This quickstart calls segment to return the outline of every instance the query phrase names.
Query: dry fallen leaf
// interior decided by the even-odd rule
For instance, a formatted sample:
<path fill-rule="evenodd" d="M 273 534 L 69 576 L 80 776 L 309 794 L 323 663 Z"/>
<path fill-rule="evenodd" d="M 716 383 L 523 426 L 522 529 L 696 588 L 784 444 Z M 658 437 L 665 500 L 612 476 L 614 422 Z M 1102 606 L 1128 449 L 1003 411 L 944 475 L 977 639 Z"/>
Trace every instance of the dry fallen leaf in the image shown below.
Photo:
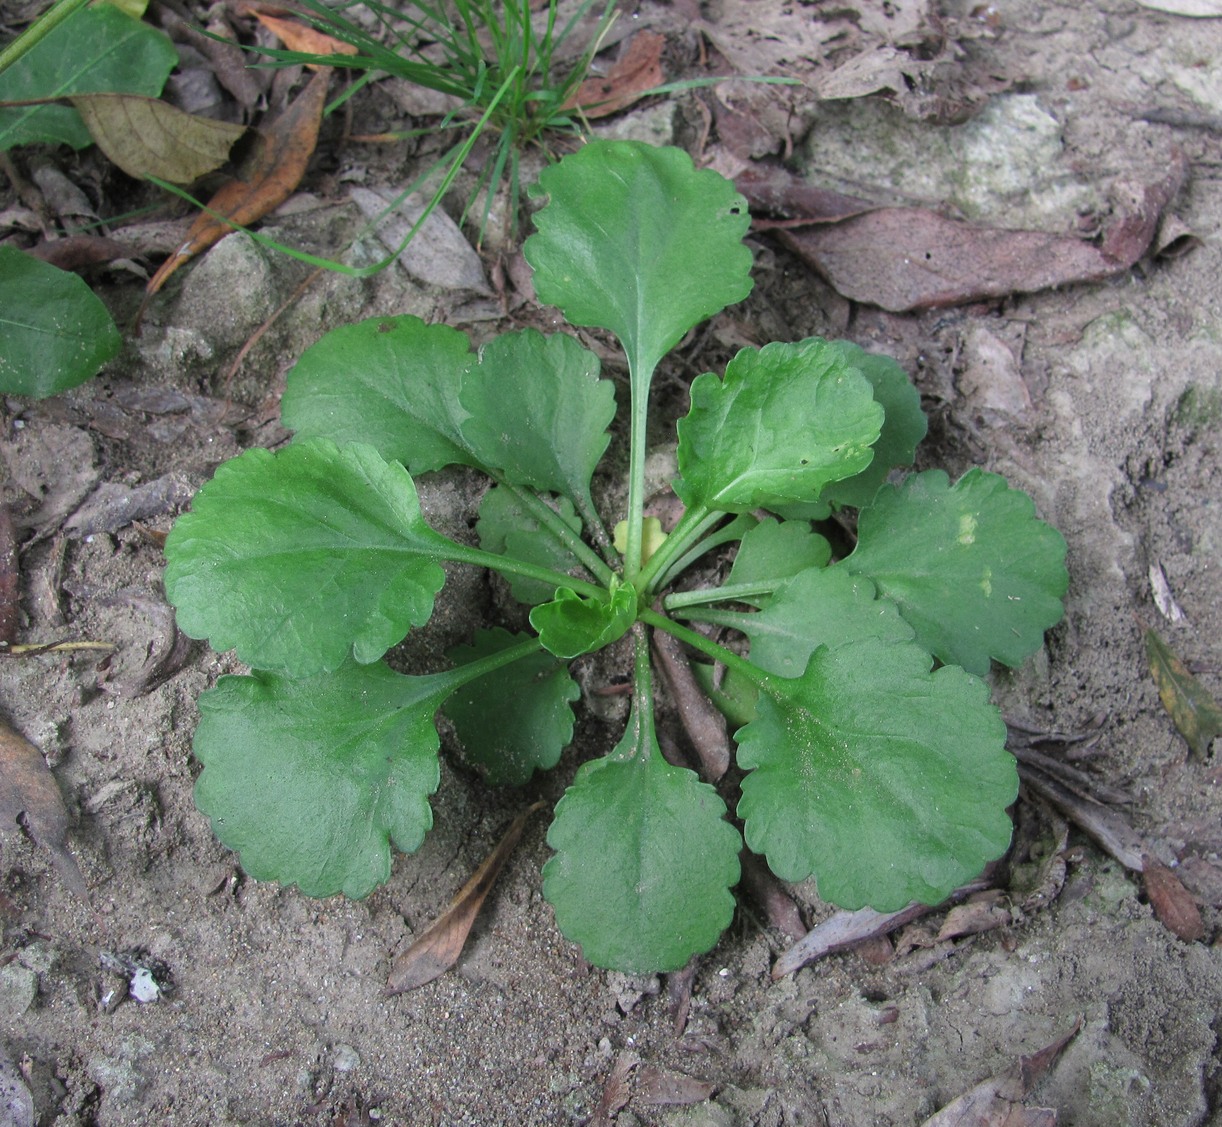
<path fill-rule="evenodd" d="M 1222 709 L 1204 689 L 1183 663 L 1152 629 L 1145 631 L 1145 646 L 1150 669 L 1158 688 L 1161 700 L 1193 754 L 1200 758 L 1206 758 L 1212 740 L 1222 733 Z"/>
<path fill-rule="evenodd" d="M 65 885 L 88 906 L 90 902 L 83 874 L 66 846 L 69 817 L 56 781 L 38 749 L 0 720 L 0 821 L 11 827 L 23 815 L 30 834 L 48 852 Z"/>
<path fill-rule="evenodd" d="M 648 31 L 639 31 L 625 46 L 605 77 L 586 78 L 560 109 L 574 109 L 580 107 L 586 118 L 600 118 L 619 112 L 665 81 L 660 59 L 666 42 L 664 36 Z"/>
<path fill-rule="evenodd" d="M 300 183 L 316 144 L 329 80 L 329 70 L 319 70 L 288 108 L 268 127 L 261 132 L 250 163 L 241 176 L 224 184 L 208 203 L 209 210 L 200 214 L 190 228 L 185 242 L 161 266 L 146 287 L 146 299 L 157 293 L 178 267 L 231 232 L 235 225 L 249 225 L 284 202 Z"/>
<path fill-rule="evenodd" d="M 639 1063 L 639 1057 L 630 1051 L 620 1051 L 614 1064 L 594 1113 L 588 1121 L 585 1127 L 611 1127 L 617 1114 L 627 1103 L 631 1095 L 628 1079 L 630 1073 Z"/>
<path fill-rule="evenodd" d="M 1022 1057 L 1008 1070 L 978 1085 L 943 1108 L 925 1121 L 922 1127 L 1055 1127 L 1057 1116 L 1054 1110 L 1042 1108 L 1024 1108 L 1020 1103 L 1053 1063 L 1081 1027 L 1081 1018 L 1071 1031 L 1034 1054 Z"/>
<path fill-rule="evenodd" d="M 1152 907 L 1158 920 L 1177 936 L 1188 942 L 1201 941 L 1205 936 L 1205 928 L 1197 903 L 1173 871 L 1147 855 L 1143 872 L 1143 883 Z"/>
<path fill-rule="evenodd" d="M 445 911 L 393 963 L 387 985 L 387 994 L 394 994 L 417 988 L 434 980 L 455 964 L 461 954 L 472 926 L 484 901 L 517 843 L 530 816 L 545 806 L 537 802 L 517 817 L 494 849 L 460 890 Z"/>
<path fill-rule="evenodd" d="M 159 99 L 125 94 L 90 94 L 71 97 L 72 103 L 84 121 L 93 139 L 112 162 L 133 178 L 142 179 L 153 177 L 176 184 L 188 184 L 225 163 L 233 146 L 246 132 L 246 127 L 186 113 Z"/>
<path fill-rule="evenodd" d="M 1115 216 L 1099 246 L 1071 236 L 1035 231 L 980 227 L 944 217 L 925 208 L 879 208 L 838 223 L 799 230 L 779 230 L 779 239 L 827 279 L 843 296 L 901 313 L 1037 291 L 1076 282 L 1100 280 L 1130 268 L 1151 245 L 1163 209 L 1182 185 L 1187 166 L 1180 158 L 1160 182 L 1144 185 L 1114 184 Z"/>
<path fill-rule="evenodd" d="M 355 55 L 359 53 L 354 45 L 336 39 L 314 28 L 258 11 L 254 11 L 256 18 L 275 35 L 281 39 L 290 50 L 317 55 L 332 55 L 336 54 Z"/>
<path fill-rule="evenodd" d="M 665 1071 L 653 1065 L 641 1067 L 636 1078 L 636 1100 L 643 1105 L 670 1106 L 683 1106 L 702 1102 L 708 1099 L 716 1089 L 715 1083 L 680 1073 Z"/>

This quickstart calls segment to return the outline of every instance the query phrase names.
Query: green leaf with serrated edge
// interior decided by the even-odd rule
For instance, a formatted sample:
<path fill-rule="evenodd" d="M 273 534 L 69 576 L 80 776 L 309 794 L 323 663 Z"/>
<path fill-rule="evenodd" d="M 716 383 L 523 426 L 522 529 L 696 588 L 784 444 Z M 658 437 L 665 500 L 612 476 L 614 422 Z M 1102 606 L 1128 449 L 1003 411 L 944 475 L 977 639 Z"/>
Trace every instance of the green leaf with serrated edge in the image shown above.
<path fill-rule="evenodd" d="M 224 677 L 200 698 L 201 719 L 194 739 L 194 753 L 205 767 L 194 788 L 196 803 L 210 818 L 218 839 L 241 854 L 242 867 L 254 877 L 298 885 L 306 895 L 324 897 L 339 892 L 359 899 L 390 877 L 390 843 L 408 853 L 418 848 L 433 821 L 428 799 L 439 783 L 438 738 L 432 718 L 452 684 L 450 677 L 404 677 L 381 663 L 363 666 L 348 661 L 330 673 L 310 678 L 287 678 L 259 671 L 248 677 Z"/>
<path fill-rule="evenodd" d="M 77 93 L 126 93 L 157 96 L 178 59 L 169 37 L 149 25 L 128 16 L 106 3 L 79 10 L 0 74 L 0 102 L 60 97 Z M 0 151 L 28 143 L 64 143 L 78 150 L 92 144 L 92 138 L 77 112 L 67 105 L 38 105 L 0 108 Z"/>
<path fill-rule="evenodd" d="M 858 370 L 846 363 L 840 350 L 820 339 L 813 338 L 797 343 L 772 343 L 761 349 L 743 349 L 730 361 L 723 381 L 711 372 L 700 376 L 691 385 L 691 410 L 678 424 L 680 477 L 673 487 L 686 505 L 733 512 L 813 500 L 828 483 L 858 473 L 870 463 L 883 420 L 883 409 L 874 399 L 871 385 Z"/>
<path fill-rule="evenodd" d="M 462 437 L 460 426 L 468 413 L 459 402 L 460 385 L 475 360 L 466 334 L 442 325 L 427 325 L 417 317 L 404 315 L 369 319 L 330 331 L 303 354 L 288 376 L 281 406 L 283 423 L 296 432 L 296 440 L 322 436 L 338 443 L 357 442 L 372 444 L 385 459 L 399 461 L 414 475 L 452 464 L 480 465 Z"/>
<path fill-rule="evenodd" d="M 414 483 L 400 464 L 386 462 L 372 447 L 354 444 L 343 448 L 321 438 L 287 446 L 275 454 L 256 448 L 222 465 L 194 499 L 192 511 L 179 519 L 166 542 L 165 591 L 178 612 L 178 625 L 189 637 L 208 638 L 216 650 L 236 649 L 240 660 L 260 668 L 302 676 L 338 667 L 351 653 L 360 662 L 373 662 L 414 627 L 426 622 L 445 577 L 435 558 L 445 558 L 451 543 L 428 527 L 421 514 Z"/>
<path fill-rule="evenodd" d="M 543 895 L 553 905 L 561 932 L 582 947 L 584 957 L 594 965 L 627 973 L 654 973 L 680 969 L 695 954 L 711 949 L 733 916 L 734 900 L 730 890 L 739 880 L 740 835 L 725 819 L 725 805 L 714 789 L 689 770 L 668 765 L 661 756 L 653 726 L 651 693 L 647 682 L 642 686 L 638 651 L 638 675 L 628 730 L 614 751 L 606 758 L 585 764 L 559 803 L 546 840 L 556 853 L 543 867 Z"/>
<path fill-rule="evenodd" d="M 74 387 L 88 379 L 121 350 L 122 339 L 106 307 L 81 278 L 9 246 L 0 246 L 0 393 L 42 398 Z"/>
<path fill-rule="evenodd" d="M 756 718 L 737 732 L 738 764 L 748 771 L 738 809 L 749 848 L 766 855 L 771 869 L 786 881 L 816 876 L 820 898 L 847 909 L 896 910 L 913 901 L 936 904 L 1007 849 L 1012 829 L 1006 810 L 1017 794 L 1017 766 L 1005 748 L 1006 728 L 983 683 L 954 665 L 930 673 L 931 657 L 919 645 L 870 639 L 817 651 L 799 679 L 768 678 L 760 690 Z"/>
<path fill-rule="evenodd" d="M 711 170 L 696 170 L 688 154 L 677 148 L 660 148 L 633 141 L 595 141 L 540 173 L 537 192 L 548 194 L 548 204 L 534 216 L 537 232 L 527 240 L 522 251 L 534 271 L 533 282 L 539 301 L 559 307 L 571 325 L 601 327 L 617 335 L 635 371 L 648 373 L 690 328 L 750 294 L 752 254 L 741 242 L 750 225 L 746 201 L 727 180 Z"/>
<path fill-rule="evenodd" d="M 566 660 L 604 648 L 624 635 L 636 619 L 637 599 L 635 590 L 630 585 L 619 585 L 608 600 L 585 598 L 567 588 L 558 589 L 553 600 L 533 608 L 529 616 L 531 624 L 538 633 L 540 642 L 549 653 Z"/>
<path fill-rule="evenodd" d="M 731 586 L 785 580 L 811 568 L 825 567 L 831 559 L 831 546 L 825 537 L 815 533 L 807 521 L 778 521 L 769 517 L 743 534 L 726 583 Z M 755 605 L 766 605 L 768 596 L 746 600 Z"/>
<path fill-rule="evenodd" d="M 468 759 L 482 768 L 488 781 L 495 785 L 520 785 L 528 782 L 535 770 L 553 767 L 572 738 L 574 719 L 571 703 L 580 697 L 580 689 L 564 665 L 548 653 L 536 652 L 467 684 L 451 696 L 444 707 Z M 458 666 L 490 655 L 524 640 L 501 629 L 478 631 L 473 645 L 456 647 L 447 654 Z"/>
<path fill-rule="evenodd" d="M 857 547 L 841 566 L 872 578 L 882 593 L 897 601 L 904 618 L 915 628 L 918 640 L 941 660 L 982 676 L 988 671 L 990 657 L 1014 668 L 1042 646 L 1044 632 L 1063 617 L 1062 597 L 1068 587 L 1064 539 L 1054 528 L 1036 518 L 1034 503 L 1026 493 L 1009 487 L 1003 477 L 973 468 L 952 487 L 945 472 L 934 470 L 912 475 L 898 487 L 884 485 L 860 515 Z"/>
<path fill-rule="evenodd" d="M 1184 664 L 1153 630 L 1147 629 L 1145 633 L 1145 644 L 1148 664 L 1159 691 L 1160 699 L 1195 756 L 1202 759 L 1206 758 L 1212 741 L 1222 733 L 1222 709 L 1205 690 Z"/>
<path fill-rule="evenodd" d="M 688 617 L 738 629 L 750 639 L 750 663 L 769 673 L 790 678 L 799 677 L 819 645 L 831 648 L 872 637 L 891 643 L 913 640 L 915 630 L 900 616 L 898 607 L 889 599 L 879 599 L 871 581 L 838 568 L 810 568 L 786 582 L 762 611 L 748 613 L 716 610 L 692 611 Z"/>
<path fill-rule="evenodd" d="M 545 336 L 533 329 L 496 337 L 480 350 L 478 364 L 463 381 L 459 400 L 470 415 L 460 427 L 470 449 L 504 481 L 574 498 L 587 513 L 594 509 L 588 490 L 594 471 L 610 440 L 608 429 L 616 410 L 613 384 L 599 379 L 599 358 L 565 334 Z"/>
<path fill-rule="evenodd" d="M 824 489 L 821 499 L 843 506 L 863 507 L 871 501 L 892 468 L 912 465 L 916 447 L 926 436 L 928 423 L 920 403 L 920 396 L 904 369 L 891 357 L 870 353 L 847 341 L 836 341 L 835 345 L 848 362 L 860 370 L 873 387 L 875 400 L 884 407 L 885 417 L 879 439 L 874 445 L 874 456 L 869 466 L 857 475 L 831 484 Z"/>
<path fill-rule="evenodd" d="M 734 670 L 724 670 L 720 682 L 715 680 L 714 667 L 706 663 L 692 662 L 692 670 L 703 692 L 734 727 L 739 727 L 754 719 L 759 690 L 756 684 Z"/>
<path fill-rule="evenodd" d="M 500 555 L 507 555 L 523 561 L 550 568 L 560 573 L 569 573 L 578 568 L 580 563 L 570 550 L 545 527 L 537 519 L 510 490 L 501 486 L 494 486 L 486 492 L 480 503 L 476 530 L 482 549 Z M 555 587 L 541 581 L 506 574 L 512 596 L 519 601 L 532 606 L 554 598 Z M 581 530 L 581 521 L 571 501 L 564 497 L 557 497 L 554 504 L 562 520 L 578 534 Z"/>

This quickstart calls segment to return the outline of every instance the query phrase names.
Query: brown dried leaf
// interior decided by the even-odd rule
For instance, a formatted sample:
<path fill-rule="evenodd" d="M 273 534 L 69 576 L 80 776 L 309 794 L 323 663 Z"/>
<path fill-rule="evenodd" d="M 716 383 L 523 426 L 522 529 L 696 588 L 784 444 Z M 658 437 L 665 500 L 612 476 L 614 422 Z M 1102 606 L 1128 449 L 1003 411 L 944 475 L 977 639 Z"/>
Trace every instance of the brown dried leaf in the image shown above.
<path fill-rule="evenodd" d="M 700 687 L 678 640 L 660 631 L 654 631 L 652 648 L 653 655 L 678 710 L 684 728 L 699 758 L 702 778 L 712 784 L 724 775 L 731 761 L 731 745 L 725 717 L 712 703 Z"/>
<path fill-rule="evenodd" d="M 627 1103 L 630 1097 L 628 1078 L 630 1073 L 639 1063 L 639 1057 L 633 1053 L 624 1051 L 619 1053 L 606 1083 L 601 1097 L 593 1115 L 587 1123 L 585 1127 L 611 1127 L 616 1115 Z"/>
<path fill-rule="evenodd" d="M 228 234 L 235 225 L 247 225 L 258 220 L 287 199 L 300 182 L 316 145 L 330 72 L 324 68 L 315 75 L 290 106 L 267 129 L 262 131 L 249 166 L 240 178 L 226 182 L 208 203 L 209 211 L 198 216 L 188 232 L 186 240 L 155 274 L 146 287 L 146 299 L 157 293 L 178 267 Z M 213 218 L 212 212 L 225 219 Z"/>
<path fill-rule="evenodd" d="M 1077 282 L 1097 281 L 1130 268 L 1151 245 L 1163 209 L 1183 183 L 1185 165 L 1180 159 L 1162 181 L 1148 185 L 1117 184 L 1114 188 L 1116 217 L 1099 246 L 1073 237 L 1034 231 L 977 227 L 922 208 L 880 208 L 833 225 L 806 230 L 781 230 L 778 237 L 831 283 L 843 296 L 897 312 L 926 309 L 1036 291 Z"/>
<path fill-rule="evenodd" d="M 1202 759 L 1206 757 L 1213 739 L 1222 733 L 1222 709 L 1204 689 L 1183 663 L 1152 629 L 1146 629 L 1145 634 L 1145 647 L 1150 669 L 1158 688 L 1161 700 L 1193 754 Z"/>
<path fill-rule="evenodd" d="M 494 849 L 465 884 L 444 912 L 393 963 L 387 985 L 387 994 L 394 994 L 417 988 L 434 980 L 455 964 L 461 954 L 472 926 L 483 903 L 520 838 L 529 817 L 543 807 L 545 803 L 536 803 L 517 817 Z"/>
<path fill-rule="evenodd" d="M 225 163 L 234 144 L 246 131 L 246 127 L 186 113 L 159 99 L 127 94 L 90 94 L 74 96 L 70 100 L 84 121 L 93 139 L 112 162 L 133 178 L 142 179 L 153 177 L 177 184 L 188 184 Z"/>
<path fill-rule="evenodd" d="M 605 77 L 592 77 L 585 80 L 563 105 L 562 109 L 581 109 L 587 118 L 600 118 L 619 112 L 665 81 L 660 59 L 666 42 L 664 36 L 649 31 L 639 31 L 627 44 Z"/>
<path fill-rule="evenodd" d="M 314 55 L 355 55 L 359 53 L 357 48 L 352 44 L 338 40 L 312 27 L 264 13 L 256 10 L 253 15 L 269 30 L 284 42 L 288 49 Z"/>
<path fill-rule="evenodd" d="M 1143 872 L 1143 881 L 1147 895 L 1157 918 L 1178 937 L 1188 942 L 1201 941 L 1205 936 L 1205 928 L 1198 905 L 1174 872 L 1153 858 L 1146 856 Z"/>
<path fill-rule="evenodd" d="M 111 262 L 117 259 L 132 257 L 136 252 L 132 246 L 109 237 L 92 235 L 71 235 L 64 237 L 46 240 L 28 249 L 28 253 L 61 269 L 74 271 Z"/>
<path fill-rule="evenodd" d="M 1055 1127 L 1057 1116 L 1054 1110 L 1042 1108 L 1024 1108 L 1020 1102 L 1054 1062 L 1082 1025 L 1080 1019 L 1068 1033 L 1032 1055 L 1020 1058 L 1010 1069 L 978 1085 L 943 1108 L 923 1123 L 922 1127 Z"/>
<path fill-rule="evenodd" d="M 48 852 L 65 885 L 86 904 L 91 903 L 83 875 L 66 846 L 69 817 L 56 781 L 38 749 L 0 720 L 0 820 L 11 826 L 23 815 L 30 834 Z"/>

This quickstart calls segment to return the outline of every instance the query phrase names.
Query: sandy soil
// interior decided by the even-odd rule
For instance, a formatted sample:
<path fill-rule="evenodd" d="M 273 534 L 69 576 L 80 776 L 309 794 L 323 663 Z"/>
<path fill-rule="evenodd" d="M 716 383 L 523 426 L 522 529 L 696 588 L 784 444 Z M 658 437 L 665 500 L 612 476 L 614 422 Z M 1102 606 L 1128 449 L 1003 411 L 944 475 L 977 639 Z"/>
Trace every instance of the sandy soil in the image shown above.
<path fill-rule="evenodd" d="M 364 902 L 318 901 L 246 878 L 191 803 L 196 696 L 235 663 L 196 645 L 181 670 L 149 691 L 136 691 L 149 648 L 168 644 L 156 537 L 222 458 L 283 439 L 274 408 L 287 366 L 325 327 L 394 309 L 495 329 L 496 302 L 424 287 L 398 269 L 371 283 L 326 277 L 260 345 L 228 389 L 217 376 L 247 336 L 303 275 L 236 235 L 187 271 L 152 308 L 144 333 L 98 381 L 46 403 L 9 402 L 4 411 L 5 497 L 38 496 L 22 554 L 24 639 L 101 638 L 120 647 L 107 670 L 91 654 L 0 663 L 0 710 L 47 755 L 76 820 L 70 839 L 92 893 L 97 917 L 67 890 L 41 849 L 14 827 L 0 841 L 0 1043 L 26 1074 L 41 1125 L 572 1124 L 593 1116 L 615 1062 L 638 1058 L 631 1098 L 614 1122 L 692 1127 L 910 1125 L 1081 1023 L 1081 1030 L 1028 1100 L 1078 1127 L 1222 1124 L 1217 1030 L 1222 964 L 1215 946 L 1222 905 L 1222 776 L 1213 762 L 1189 759 L 1145 666 L 1141 626 L 1153 624 L 1216 694 L 1222 692 L 1222 502 L 1222 277 L 1219 109 L 1222 104 L 1222 20 L 1174 17 L 1120 0 L 1085 5 L 1024 0 L 998 8 L 996 30 L 971 45 L 990 70 L 1022 80 L 966 125 L 920 125 L 875 99 L 820 105 L 793 162 L 830 186 L 940 200 L 984 223 L 1078 230 L 1116 176 L 1157 172 L 1182 150 L 1191 171 L 1171 210 L 1202 242 L 1183 257 L 1146 261 L 1106 282 L 914 316 L 850 305 L 765 237 L 757 239 L 758 292 L 716 330 L 721 342 L 834 332 L 896 356 L 913 371 L 935 423 L 922 460 L 956 472 L 980 463 L 1028 490 L 1070 543 L 1068 613 L 1039 659 L 994 681 L 1007 718 L 1041 732 L 1094 732 L 1093 743 L 1053 747 L 1131 799 L 1124 813 L 1202 903 L 1207 940 L 1185 943 L 1155 918 L 1137 879 L 1074 831 L 1064 889 L 1042 911 L 1013 909 L 1007 926 L 872 962 L 854 952 L 832 956 L 774 984 L 768 970 L 787 942 L 748 901 L 719 946 L 698 964 L 687 1027 L 677 1036 L 666 983 L 592 972 L 559 933 L 540 891 L 546 815 L 531 823 L 455 972 L 410 995 L 383 996 L 390 961 L 447 902 L 528 798 L 556 799 L 579 762 L 614 736 L 614 719 L 587 718 L 560 769 L 522 794 L 493 794 L 457 759 L 445 763 L 434 832 L 418 855 L 398 858 L 391 883 Z M 454 577 L 430 633 L 409 643 L 408 661 L 420 663 L 465 635 L 490 598 L 480 578 Z M 318 206 L 275 221 L 285 240 L 324 246 L 353 216 L 325 201 L 335 170 L 305 182 Z M 98 964 L 103 951 L 151 966 L 167 988 L 158 1002 L 102 1004 L 125 979 Z M 159 481 L 142 525 L 86 520 L 78 508 L 110 485 L 112 502 Z M 474 483 L 458 474 L 428 484 L 429 518 L 465 528 Z M 713 1097 L 686 1106 L 651 1103 L 646 1067 L 714 1082 Z M 1017 815 L 1033 854 L 1052 832 L 1047 812 L 1025 800 Z M 1185 617 L 1171 624 L 1155 608 L 1148 575 L 1159 565 Z M 126 282 L 102 291 L 122 319 L 139 292 Z M 811 922 L 828 912 L 798 888 Z"/>

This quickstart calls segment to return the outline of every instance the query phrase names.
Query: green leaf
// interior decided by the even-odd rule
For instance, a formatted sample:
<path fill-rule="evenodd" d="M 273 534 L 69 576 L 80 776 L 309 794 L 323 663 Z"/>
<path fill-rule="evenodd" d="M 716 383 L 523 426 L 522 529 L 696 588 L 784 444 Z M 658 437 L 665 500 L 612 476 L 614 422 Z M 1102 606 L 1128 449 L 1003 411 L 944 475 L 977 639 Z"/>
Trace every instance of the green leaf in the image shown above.
<path fill-rule="evenodd" d="M 1152 629 L 1145 630 L 1145 642 L 1148 664 L 1159 691 L 1160 699 L 1195 756 L 1202 759 L 1206 758 L 1212 741 L 1222 733 L 1222 710 L 1183 663 Z"/>
<path fill-rule="evenodd" d="M 690 328 L 750 294 L 752 254 L 741 242 L 749 227 L 747 203 L 728 180 L 709 170 L 697 171 L 685 151 L 630 141 L 595 141 L 539 173 L 539 191 L 548 194 L 548 204 L 534 216 L 537 232 L 526 241 L 523 253 L 535 271 L 533 281 L 539 301 L 560 307 L 570 324 L 605 328 L 619 337 L 635 374 L 647 375 Z"/>
<path fill-rule="evenodd" d="M 591 964 L 628 973 L 654 973 L 680 969 L 693 955 L 710 949 L 733 918 L 734 898 L 729 890 L 738 882 L 741 838 L 725 818 L 725 805 L 714 789 L 689 770 L 673 767 L 662 758 L 650 724 L 633 723 L 612 755 L 585 765 L 559 803 L 546 840 L 556 854 L 543 866 L 543 895 L 553 905 L 561 932 L 580 947 Z"/>
<path fill-rule="evenodd" d="M 350 662 L 322 676 L 296 680 L 258 671 L 247 677 L 224 677 L 200 698 L 201 719 L 194 740 L 194 753 L 205 766 L 194 788 L 196 803 L 210 818 L 218 839 L 241 854 L 242 865 L 253 877 L 298 885 L 306 895 L 322 897 L 341 892 L 359 899 L 389 878 L 391 844 L 408 853 L 418 848 L 433 821 L 428 799 L 439 783 L 438 738 L 432 718 L 452 683 L 450 677 L 404 677 L 380 663 L 364 667 Z"/>
<path fill-rule="evenodd" d="M 547 651 L 565 660 L 601 649 L 622 637 L 636 620 L 637 594 L 630 585 L 624 584 L 617 587 L 608 601 L 584 598 L 568 588 L 557 589 L 554 600 L 535 607 L 530 613 L 530 622 L 539 635 L 540 641 Z"/>
<path fill-rule="evenodd" d="M 588 489 L 594 472 L 610 440 L 608 429 L 616 410 L 613 384 L 599 379 L 599 358 L 564 333 L 546 337 L 534 330 L 497 336 L 480 350 L 478 364 L 463 382 L 459 400 L 471 416 L 461 426 L 462 435 L 483 464 L 497 470 L 500 480 L 574 498 L 586 513 L 594 510 Z"/>
<path fill-rule="evenodd" d="M 945 472 L 934 470 L 912 475 L 899 487 L 884 485 L 860 515 L 857 548 L 842 564 L 850 571 L 872 578 L 881 592 L 898 602 L 903 617 L 916 629 L 918 640 L 942 661 L 981 675 L 988 671 L 990 657 L 1014 668 L 1043 645 L 1043 633 L 1063 617 L 1062 597 L 1068 587 L 1064 539 L 1055 529 L 1035 517 L 1034 503 L 1026 493 L 1009 487 L 1003 477 L 973 468 L 952 487 Z"/>
<path fill-rule="evenodd" d="M 0 248 L 0 393 L 42 398 L 78 385 L 91 377 L 121 350 L 122 339 L 107 309 L 81 278 L 8 246 Z"/>
<path fill-rule="evenodd" d="M 331 331 L 306 351 L 288 375 L 281 406 L 283 424 L 295 431 L 297 440 L 320 436 L 338 443 L 359 442 L 372 444 L 385 459 L 401 462 L 414 475 L 452 464 L 480 465 L 462 438 L 461 425 L 468 413 L 459 402 L 460 385 L 475 360 L 466 334 L 442 325 L 427 325 L 417 317 L 404 315 L 369 319 Z"/>
<path fill-rule="evenodd" d="M 928 423 L 920 402 L 920 396 L 904 369 L 891 357 L 870 353 L 849 342 L 838 340 L 835 344 L 848 363 L 858 368 L 873 386 L 875 400 L 884 407 L 885 417 L 879 439 L 875 444 L 873 461 L 862 472 L 825 487 L 821 498 L 843 506 L 864 507 L 870 503 L 892 468 L 912 465 L 916 448 L 926 435 Z"/>
<path fill-rule="evenodd" d="M 116 92 L 157 96 L 177 61 L 177 53 L 166 35 L 104 3 L 76 12 L 0 75 L 0 102 L 60 97 L 71 94 Z M 92 138 L 75 110 L 68 106 L 42 105 L 0 109 L 0 151 L 27 143 L 65 143 L 78 150 L 92 144 Z"/>
<path fill-rule="evenodd" d="M 935 904 L 1006 850 L 1012 830 L 1006 809 L 1018 793 L 1015 762 L 1005 749 L 1006 728 L 983 683 L 953 665 L 930 672 L 931 658 L 919 645 L 871 639 L 816 651 L 801 679 L 769 678 L 759 696 L 756 719 L 737 732 L 739 766 L 749 770 L 738 807 L 749 847 L 766 855 L 771 869 L 784 880 L 797 881 L 816 875 L 820 898 L 848 909 L 896 910 L 913 901 Z"/>
<path fill-rule="evenodd" d="M 565 666 L 548 653 L 537 652 L 467 684 L 451 696 L 444 707 L 468 758 L 482 768 L 489 782 L 495 785 L 520 785 L 528 782 L 535 770 L 553 767 L 572 738 L 574 719 L 571 703 L 580 697 L 580 690 Z M 448 655 L 457 665 L 472 662 L 522 641 L 522 637 L 497 629 L 478 632 L 473 645 L 453 648 Z"/>
<path fill-rule="evenodd" d="M 766 672 L 789 678 L 799 677 L 816 649 L 821 646 L 833 648 L 870 637 L 892 643 L 912 640 L 915 631 L 900 615 L 897 605 L 889 599 L 878 599 L 874 583 L 838 568 L 811 568 L 790 580 L 761 612 L 747 613 L 714 610 L 692 613 L 691 617 L 732 627 L 750 638 L 750 661 Z"/>
<path fill-rule="evenodd" d="M 839 349 L 816 337 L 794 344 L 780 343 L 740 351 L 729 364 L 723 381 L 711 372 L 700 376 L 691 385 L 691 410 L 679 424 L 678 464 L 682 477 L 675 482 L 675 491 L 687 505 L 734 512 L 815 500 L 826 484 L 857 473 L 870 463 L 883 420 L 883 408 L 875 402 L 871 385 L 857 369 L 848 365 Z"/>
<path fill-rule="evenodd" d="M 826 538 L 814 532 L 807 521 L 783 521 L 767 518 L 744 533 L 734 559 L 726 585 L 743 585 L 788 579 L 808 569 L 825 567 L 831 559 L 831 547 Z"/>
<path fill-rule="evenodd" d="M 413 481 L 399 464 L 386 462 L 372 447 L 356 444 L 343 448 L 321 438 L 287 446 L 275 455 L 257 448 L 223 464 L 195 497 L 192 511 L 178 520 L 166 543 L 165 591 L 178 610 L 178 626 L 191 637 L 207 637 L 217 651 L 235 648 L 241 661 L 263 668 L 302 676 L 336 668 L 351 654 L 361 663 L 373 662 L 415 626 L 427 621 L 445 576 L 435 559 L 445 558 L 449 542 L 424 523 Z"/>
<path fill-rule="evenodd" d="M 581 566 L 576 556 L 534 516 L 508 488 L 496 485 L 486 492 L 480 503 L 476 531 L 482 548 L 486 551 L 546 567 L 561 573 L 569 573 Z M 518 601 L 532 605 L 552 600 L 556 588 L 539 580 L 507 575 L 511 593 Z M 560 518 L 575 532 L 580 533 L 582 525 L 571 501 L 562 496 L 555 500 Z"/>

